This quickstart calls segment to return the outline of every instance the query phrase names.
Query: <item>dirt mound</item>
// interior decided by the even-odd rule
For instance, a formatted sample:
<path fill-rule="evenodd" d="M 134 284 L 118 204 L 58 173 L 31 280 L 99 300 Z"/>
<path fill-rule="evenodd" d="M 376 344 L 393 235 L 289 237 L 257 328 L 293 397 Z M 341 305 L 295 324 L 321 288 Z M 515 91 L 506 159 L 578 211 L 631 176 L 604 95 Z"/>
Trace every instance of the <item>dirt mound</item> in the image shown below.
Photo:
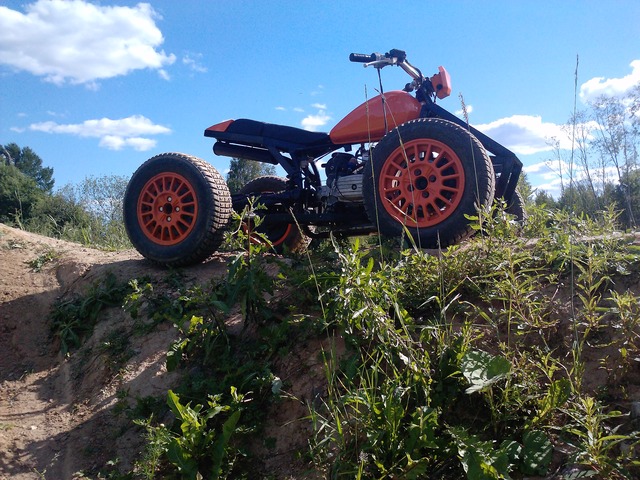
<path fill-rule="evenodd" d="M 126 462 L 140 445 L 139 434 L 129 432 L 126 418 L 112 414 L 122 391 L 138 397 L 162 395 L 176 383 L 175 374 L 165 372 L 166 348 L 176 336 L 176 329 L 165 323 L 151 333 L 131 339 L 132 358 L 115 375 L 101 346 L 110 333 L 131 321 L 130 315 L 118 309 L 110 309 L 105 320 L 101 320 L 81 355 L 66 357 L 60 353 L 60 345 L 52 342 L 49 314 L 55 301 L 85 290 L 111 272 L 123 283 L 133 278 L 166 275 L 166 271 L 153 266 L 134 251 L 106 252 L 32 234 L 0 225 L 0 452 L 0 478 L 23 479 L 41 478 L 62 479 L 74 478 L 75 473 L 116 458 Z M 222 275 L 226 272 L 225 258 L 214 259 L 189 271 L 194 282 Z"/>
<path fill-rule="evenodd" d="M 132 334 L 140 322 L 119 306 L 102 310 L 92 332 L 71 355 L 61 354 L 61 343 L 51 333 L 51 312 L 61 303 L 83 296 L 94 287 L 105 285 L 112 276 L 121 286 L 133 279 L 144 279 L 158 287 L 166 284 L 172 273 L 145 260 L 136 251 L 106 252 L 25 232 L 0 224 L 0 453 L 0 480 L 106 478 L 96 474 L 115 459 L 119 471 L 131 471 L 144 445 L 143 428 L 135 425 L 127 414 L 140 399 L 155 399 L 165 403 L 167 391 L 180 385 L 180 373 L 166 370 L 167 349 L 178 336 L 178 330 L 169 322 L 162 322 L 140 333 Z M 264 468 L 280 478 L 313 478 L 299 473 L 307 468 L 297 457 L 298 451 L 306 449 L 310 422 L 295 421 L 309 414 L 305 403 L 289 399 L 270 410 L 266 427 L 276 441 L 261 455 L 261 441 L 256 446 Z M 309 399 L 324 380 L 323 368 L 317 354 L 326 341 L 312 339 L 276 362 L 277 375 L 289 385 L 293 398 Z M 179 276 L 180 287 L 203 285 L 226 276 L 230 254 L 219 253 L 207 262 L 182 271 Z M 113 366 L 113 357 L 118 337 L 126 336 L 127 352 L 125 361 Z M 227 331 L 236 335 L 241 331 L 241 314 L 232 312 L 226 320 Z M 177 295 L 175 287 L 167 286 L 162 295 Z"/>
<path fill-rule="evenodd" d="M 56 479 L 111 478 L 99 474 L 109 462 L 117 460 L 120 472 L 130 472 L 144 445 L 143 429 L 135 425 L 127 414 L 141 398 L 164 402 L 168 389 L 176 389 L 181 380 L 179 371 L 167 372 L 166 365 L 168 347 L 178 338 L 178 330 L 169 322 L 160 322 L 140 333 L 132 334 L 139 321 L 118 305 L 102 310 L 93 330 L 70 355 L 62 355 L 62 342 L 51 334 L 51 313 L 58 305 L 114 278 L 118 284 L 125 284 L 132 279 L 144 279 L 154 285 L 154 292 L 167 297 L 180 295 L 173 282 L 181 287 L 200 286 L 227 276 L 231 254 L 220 253 L 207 262 L 176 274 L 150 264 L 135 251 L 105 252 L 20 231 L 0 224 L 0 453 L 0 479 Z M 272 372 L 287 385 L 287 396 L 266 409 L 264 431 L 268 433 L 268 442 L 257 434 L 251 447 L 262 470 L 272 478 L 320 478 L 321 472 L 311 471 L 297 456 L 308 447 L 311 430 L 310 421 L 298 421 L 309 414 L 307 404 L 323 393 L 326 381 L 319 352 L 334 346 L 343 352 L 344 343 L 324 335 L 320 337 L 307 337 L 273 359 Z M 583 389 L 594 397 L 605 391 L 615 402 L 615 407 L 626 411 L 633 410 L 640 397 L 640 375 L 634 345 L 632 365 L 622 373 L 616 373 L 626 331 L 610 328 L 593 337 L 595 344 L 585 343 Z M 543 293 L 558 320 L 546 333 L 531 337 L 545 339 L 544 347 L 553 349 L 560 358 L 569 358 L 573 335 L 570 314 L 572 289 L 566 284 L 544 286 Z M 637 275 L 620 274 L 612 282 L 617 292 L 631 291 L 636 298 L 640 288 Z M 252 332 L 241 328 L 241 314 L 232 311 L 225 319 L 228 333 L 244 340 Z M 126 358 L 114 367 L 113 356 L 117 341 L 126 336 Z M 640 246 L 640 236 L 636 235 L 628 241 Z M 272 264 L 274 271 L 267 274 L 274 276 L 279 268 Z M 165 423 L 172 419 L 157 418 Z M 275 291 L 274 298 L 284 293 Z"/>

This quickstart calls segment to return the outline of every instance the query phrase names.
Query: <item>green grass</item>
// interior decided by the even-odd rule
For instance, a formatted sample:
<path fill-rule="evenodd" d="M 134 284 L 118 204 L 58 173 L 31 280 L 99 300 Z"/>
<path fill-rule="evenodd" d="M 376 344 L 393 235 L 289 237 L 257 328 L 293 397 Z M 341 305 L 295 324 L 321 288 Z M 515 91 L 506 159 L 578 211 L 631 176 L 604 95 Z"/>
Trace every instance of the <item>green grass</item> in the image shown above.
<path fill-rule="evenodd" d="M 20 224 L 19 227 L 40 235 L 46 236 L 76 243 L 103 250 L 114 251 L 128 249 L 133 247 L 129 240 L 122 222 L 104 222 L 97 218 L 91 217 L 90 221 L 81 224 L 72 222 L 59 225 L 51 218 L 43 220 L 29 222 L 25 225 Z"/>
<path fill-rule="evenodd" d="M 430 478 L 503 478 L 548 474 L 554 467 L 552 445 L 565 445 L 562 463 L 579 465 L 583 475 L 597 474 L 607 478 L 627 478 L 638 473 L 638 462 L 627 453 L 637 447 L 640 436 L 618 410 L 621 403 L 630 408 L 622 385 L 631 380 L 624 375 L 632 366 L 627 345 L 637 354 L 637 298 L 629 292 L 616 292 L 616 281 L 637 270 L 640 262 L 623 238 L 597 237 L 612 229 L 611 217 L 598 224 L 586 218 L 574 219 L 559 212 L 534 211 L 529 229 L 542 238 L 539 242 L 517 232 L 507 218 L 494 217 L 486 224 L 483 236 L 433 257 L 413 250 L 398 259 L 377 262 L 358 246 L 338 252 L 340 274 L 328 292 L 330 318 L 344 334 L 351 348 L 345 358 L 325 357 L 329 396 L 309 412 L 316 431 L 312 444 L 315 463 L 328 466 L 331 478 L 417 478 L 430 471 Z M 586 370 L 600 367 L 589 360 L 606 349 L 609 364 L 617 366 L 604 385 L 585 385 Z M 583 240 L 564 234 L 568 224 L 580 232 Z M 609 393 L 606 402 L 592 399 L 604 386 Z"/>
<path fill-rule="evenodd" d="M 63 354 L 67 354 L 81 346 L 84 340 L 91 334 L 100 314 L 104 309 L 122 305 L 130 287 L 119 282 L 113 273 L 108 273 L 104 278 L 93 283 L 84 294 L 75 296 L 71 298 L 61 298 L 54 305 L 50 314 L 52 336 L 60 342 L 60 349 Z"/>
<path fill-rule="evenodd" d="M 35 272 L 40 272 L 44 266 L 55 261 L 57 259 L 58 259 L 60 254 L 53 249 L 49 248 L 30 261 L 26 262 L 29 267 Z"/>
<path fill-rule="evenodd" d="M 639 252 L 623 234 L 615 236 L 615 215 L 605 212 L 598 221 L 534 207 L 524 228 L 498 211 L 483 223 L 483 234 L 434 256 L 415 249 L 402 250 L 374 241 L 327 242 L 285 263 L 267 253 L 267 248 L 235 237 L 238 254 L 231 257 L 227 277 L 187 287 L 184 277 L 174 271 L 163 283 L 147 279 L 130 282 L 125 291 L 115 283 L 101 292 L 96 286 L 83 297 L 58 306 L 57 334 L 68 351 L 91 332 L 73 329 L 80 308 L 96 322 L 103 307 L 124 306 L 134 319 L 135 334 L 145 335 L 162 322 L 174 323 L 179 338 L 167 347 L 167 368 L 181 373 L 182 380 L 166 398 L 144 399 L 146 419 L 136 418 L 148 443 L 137 462 L 138 476 L 150 478 L 205 474 L 219 478 L 253 478 L 264 473 L 249 447 L 252 438 L 269 438 L 267 414 L 287 397 L 287 380 L 279 378 L 279 360 L 298 351 L 310 340 L 343 337 L 345 351 L 329 348 L 320 352 L 326 381 L 321 394 L 307 400 L 308 416 L 303 420 L 311 429 L 307 449 L 297 453 L 326 478 L 418 478 L 478 480 L 546 476 L 572 465 L 574 478 L 625 479 L 639 476 L 638 449 L 640 434 L 628 415 L 632 401 L 628 394 L 640 352 L 640 304 L 636 292 L 627 289 L 640 270 Z M 126 334 L 116 330 L 104 342 L 117 364 L 128 357 Z M 246 324 L 241 335 L 228 335 L 225 322 L 230 312 L 239 312 Z M 170 409 L 177 421 L 164 425 L 157 420 Z M 272 277 L 264 273 L 276 261 L 279 273 Z M 601 383 L 591 381 L 594 371 L 604 375 Z"/>

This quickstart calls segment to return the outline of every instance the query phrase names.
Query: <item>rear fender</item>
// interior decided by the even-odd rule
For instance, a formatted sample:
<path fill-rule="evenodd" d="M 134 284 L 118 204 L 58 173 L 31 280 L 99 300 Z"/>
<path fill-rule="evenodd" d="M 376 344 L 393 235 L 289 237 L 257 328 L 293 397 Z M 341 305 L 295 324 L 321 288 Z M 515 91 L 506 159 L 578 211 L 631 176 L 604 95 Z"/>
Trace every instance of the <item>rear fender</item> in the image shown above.
<path fill-rule="evenodd" d="M 225 121 L 211 126 L 206 129 L 204 135 L 208 137 L 216 137 L 216 133 L 225 132 L 228 128 L 235 120 L 230 119 Z"/>

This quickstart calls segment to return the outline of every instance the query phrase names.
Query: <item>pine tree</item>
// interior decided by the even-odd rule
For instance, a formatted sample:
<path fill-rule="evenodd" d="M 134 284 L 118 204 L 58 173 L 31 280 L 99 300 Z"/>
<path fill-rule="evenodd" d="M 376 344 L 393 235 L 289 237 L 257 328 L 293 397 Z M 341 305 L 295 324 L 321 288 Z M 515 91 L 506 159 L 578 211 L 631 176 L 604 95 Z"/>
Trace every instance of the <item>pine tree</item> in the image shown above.
<path fill-rule="evenodd" d="M 52 191 L 54 185 L 53 172 L 53 168 L 42 166 L 42 159 L 29 147 L 20 148 L 16 143 L 10 143 L 0 147 L 0 157 L 5 165 L 10 165 L 14 166 L 23 173 L 35 181 L 37 186 L 42 190 L 49 193 Z"/>

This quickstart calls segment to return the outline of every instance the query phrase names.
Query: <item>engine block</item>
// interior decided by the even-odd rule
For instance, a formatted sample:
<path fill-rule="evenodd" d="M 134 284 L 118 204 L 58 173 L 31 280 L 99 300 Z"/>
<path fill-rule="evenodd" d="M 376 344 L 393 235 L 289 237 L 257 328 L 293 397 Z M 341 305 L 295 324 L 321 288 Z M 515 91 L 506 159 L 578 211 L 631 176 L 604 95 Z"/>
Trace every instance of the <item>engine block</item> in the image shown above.
<path fill-rule="evenodd" d="M 357 201 L 362 200 L 363 196 L 362 192 L 363 174 L 352 174 L 343 176 L 337 178 L 332 189 L 332 196 L 336 196 L 339 200 L 352 201 Z"/>

